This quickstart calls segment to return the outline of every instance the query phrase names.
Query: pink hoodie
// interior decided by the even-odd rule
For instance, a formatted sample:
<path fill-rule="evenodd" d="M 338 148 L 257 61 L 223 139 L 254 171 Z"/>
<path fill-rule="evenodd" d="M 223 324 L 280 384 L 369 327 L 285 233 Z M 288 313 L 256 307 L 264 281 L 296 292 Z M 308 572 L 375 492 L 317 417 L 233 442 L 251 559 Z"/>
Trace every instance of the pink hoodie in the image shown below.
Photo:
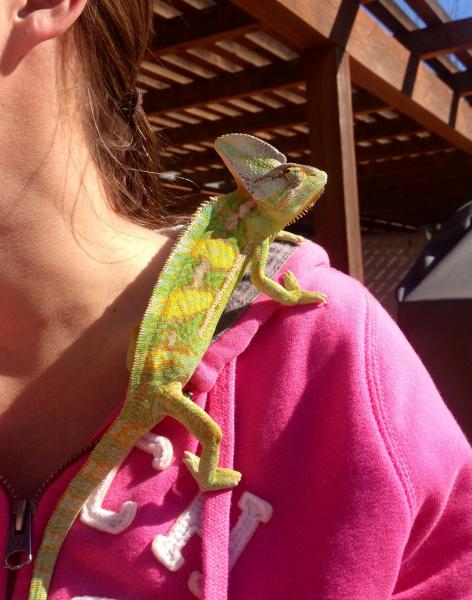
<path fill-rule="evenodd" d="M 225 318 L 237 320 L 212 343 L 187 388 L 224 431 L 221 465 L 240 469 L 244 478 L 235 491 L 201 494 L 180 460 L 184 450 L 196 451 L 196 441 L 177 423 L 167 418 L 128 458 L 95 498 L 91 499 L 68 535 L 54 573 L 49 599 L 178 600 L 199 596 L 207 600 L 385 600 L 472 600 L 472 451 L 419 360 L 389 316 L 358 282 L 329 267 L 325 251 L 310 242 L 293 249 L 275 278 L 290 268 L 304 288 L 328 293 L 328 306 L 283 307 L 261 294 L 245 309 L 229 306 Z M 82 463 L 82 458 L 66 469 L 41 495 L 33 520 L 33 553 L 37 550 L 46 522 L 61 494 Z M 0 599 L 27 599 L 32 570 L 31 564 L 18 571 L 16 580 L 0 569 Z M 5 549 L 9 516 L 8 495 L 0 491 L 0 551 Z"/>

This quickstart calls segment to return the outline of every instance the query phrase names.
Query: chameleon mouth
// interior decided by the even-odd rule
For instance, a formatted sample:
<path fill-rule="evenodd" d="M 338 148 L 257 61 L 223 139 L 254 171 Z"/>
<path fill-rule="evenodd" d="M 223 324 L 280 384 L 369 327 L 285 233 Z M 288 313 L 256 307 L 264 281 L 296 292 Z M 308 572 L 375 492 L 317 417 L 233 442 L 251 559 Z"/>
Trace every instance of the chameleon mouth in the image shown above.
<path fill-rule="evenodd" d="M 292 224 L 307 213 L 314 205 L 317 202 L 324 192 L 325 188 L 323 186 L 314 196 L 311 201 L 304 206 L 293 218 L 293 219 L 288 222 L 287 225 L 288 226 Z"/>

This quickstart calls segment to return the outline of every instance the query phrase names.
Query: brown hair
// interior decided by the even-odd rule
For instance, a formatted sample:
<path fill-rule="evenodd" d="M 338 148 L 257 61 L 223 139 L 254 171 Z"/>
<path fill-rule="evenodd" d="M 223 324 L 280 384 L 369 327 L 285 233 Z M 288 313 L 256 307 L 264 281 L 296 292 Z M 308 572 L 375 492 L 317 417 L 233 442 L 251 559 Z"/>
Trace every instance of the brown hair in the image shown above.
<path fill-rule="evenodd" d="M 152 34 L 153 0 L 89 0 L 82 14 L 74 26 L 73 36 L 84 78 L 86 106 L 84 124 L 92 156 L 101 176 L 107 196 L 113 208 L 122 215 L 148 227 L 160 227 L 171 224 L 172 219 L 164 203 L 164 196 L 158 175 L 160 169 L 158 140 L 141 106 L 133 113 L 133 94 L 136 89 L 139 66 L 144 56 Z"/>

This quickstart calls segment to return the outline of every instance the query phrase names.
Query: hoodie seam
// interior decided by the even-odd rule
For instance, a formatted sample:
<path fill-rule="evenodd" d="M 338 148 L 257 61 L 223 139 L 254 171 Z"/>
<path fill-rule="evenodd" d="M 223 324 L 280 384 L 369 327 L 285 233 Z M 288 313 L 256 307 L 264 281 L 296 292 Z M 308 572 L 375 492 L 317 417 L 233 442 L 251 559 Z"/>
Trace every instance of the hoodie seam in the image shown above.
<path fill-rule="evenodd" d="M 389 458 L 406 499 L 410 515 L 413 519 L 416 505 L 416 497 L 407 462 L 404 455 L 385 406 L 385 395 L 378 367 L 380 363 L 378 345 L 378 337 L 374 330 L 373 322 L 375 317 L 371 312 L 367 295 L 364 289 L 365 310 L 364 315 L 364 329 L 365 333 L 364 356 L 367 386 L 372 413 L 378 430 Z"/>

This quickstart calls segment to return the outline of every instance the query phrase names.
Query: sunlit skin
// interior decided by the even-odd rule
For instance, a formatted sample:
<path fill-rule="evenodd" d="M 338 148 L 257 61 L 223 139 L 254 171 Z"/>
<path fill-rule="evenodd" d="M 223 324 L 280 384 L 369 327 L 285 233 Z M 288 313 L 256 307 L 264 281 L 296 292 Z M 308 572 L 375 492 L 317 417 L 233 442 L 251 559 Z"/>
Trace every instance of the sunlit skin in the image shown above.
<path fill-rule="evenodd" d="M 156 277 L 173 243 L 167 236 L 142 228 L 118 216 L 110 209 L 84 139 L 79 117 L 83 94 L 80 79 L 70 76 L 77 71 L 72 50 L 68 55 L 65 81 L 60 66 L 62 45 L 88 0 L 1 0 L 0 7 L 0 170 L 2 177 L 0 192 L 0 472 L 17 490 L 20 496 L 31 497 L 45 478 L 87 442 L 98 426 L 124 395 L 128 376 L 125 363 L 129 332 L 140 319 Z M 104 349 L 103 338 L 112 342 Z M 87 413 L 82 409 L 86 397 Z"/>

